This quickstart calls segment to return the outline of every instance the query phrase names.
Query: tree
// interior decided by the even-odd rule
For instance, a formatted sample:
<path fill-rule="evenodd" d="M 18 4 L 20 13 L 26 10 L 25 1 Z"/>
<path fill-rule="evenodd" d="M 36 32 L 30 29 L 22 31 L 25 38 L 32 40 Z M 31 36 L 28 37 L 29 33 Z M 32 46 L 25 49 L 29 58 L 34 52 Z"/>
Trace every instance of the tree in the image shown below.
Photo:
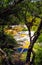
<path fill-rule="evenodd" d="M 30 1 L 32 0 L 17 0 L 15 1 L 16 0 L 12 1 L 12 5 L 9 1 L 8 5 L 9 6 L 7 6 L 2 9 L 2 6 L 0 12 L 1 12 L 0 15 L 1 24 L 0 22 L 1 26 L 2 24 L 6 25 L 4 24 L 10 25 L 8 24 L 12 25 L 10 24 L 18 24 L 22 22 L 24 22 L 26 25 L 28 29 L 29 33 L 30 40 L 30 44 L 28 50 L 26 60 L 26 64 L 29 65 L 30 65 L 30 61 L 31 53 L 33 49 L 33 47 L 41 32 L 42 28 L 42 8 L 41 4 L 42 6 L 41 1 L 33 2 Z M 37 26 L 37 30 L 35 32 L 33 36 L 31 36 L 31 29 L 33 26 Z M 39 20 L 39 25 L 37 25 L 36 18 L 41 20 Z M 32 18 L 33 19 L 29 20 L 30 16 Z M 10 4 L 9 5 L 9 3 L 10 3 Z M 4 4 L 3 3 L 3 5 L 4 5 Z M 7 21 L 9 22 L 6 22 Z M 17 23 L 15 23 L 15 22 L 16 22 Z"/>

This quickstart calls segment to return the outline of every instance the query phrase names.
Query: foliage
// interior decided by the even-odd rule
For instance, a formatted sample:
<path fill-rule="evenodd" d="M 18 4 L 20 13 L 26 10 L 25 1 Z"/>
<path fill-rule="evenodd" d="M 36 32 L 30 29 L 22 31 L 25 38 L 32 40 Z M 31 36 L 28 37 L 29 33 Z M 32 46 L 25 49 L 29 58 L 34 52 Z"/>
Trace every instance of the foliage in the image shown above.
<path fill-rule="evenodd" d="M 36 51 L 35 54 L 36 52 L 35 57 L 34 65 L 42 65 L 42 46 L 40 46 L 37 44 L 35 46 L 35 50 Z"/>
<path fill-rule="evenodd" d="M 0 48 L 4 48 L 8 46 L 9 49 L 9 46 L 11 43 L 16 43 L 15 40 L 13 41 L 13 38 L 10 37 L 4 33 L 4 27 L 5 25 L 13 25 L 14 24 L 16 25 L 16 24 L 19 24 L 24 22 L 26 24 L 29 32 L 29 37 L 30 37 L 30 45 L 28 49 L 28 52 L 27 53 L 26 63 L 31 62 L 27 60 L 30 60 L 30 55 L 31 55 L 32 49 L 33 48 L 34 44 L 38 38 L 39 35 L 40 35 L 40 32 L 42 28 L 42 1 L 37 1 L 37 2 L 31 2 L 31 0 L 30 1 L 29 0 L 0 0 L 0 23 L 1 25 L 4 25 L 4 26 L 2 26 L 2 29 L 1 30 L 2 32 L 0 32 L 1 35 L 0 36 L 1 43 L 0 43 Z M 33 38 L 31 37 L 31 29 L 32 29 L 32 27 L 33 27 L 33 30 L 35 29 L 37 31 L 34 34 Z M 8 49 L 3 49 L 6 50 L 6 52 L 9 51 Z M 35 29 L 35 26 L 37 26 L 36 29 Z M 5 43 L 1 45 L 1 43 Z M 40 18 L 40 19 L 37 19 Z M 7 44 L 7 43 L 9 43 Z M 5 45 L 3 46 L 3 45 Z M 40 58 L 42 58 L 40 57 Z M 39 24 L 38 23 L 39 23 Z M 38 24 L 38 25 L 37 25 Z M 33 26 L 34 26 L 34 27 Z M 11 51 L 10 51 L 11 52 Z M 30 64 L 29 64 L 30 65 Z"/>
<path fill-rule="evenodd" d="M 12 44 L 16 44 L 18 42 L 16 42 L 14 38 L 13 40 L 13 37 L 9 35 L 6 34 L 4 35 L 5 39 L 3 40 L 4 44 L 6 40 L 6 43 Z M 1 32 L 0 34 L 2 35 Z M 1 42 L 0 41 L 0 43 L 1 43 Z"/>
<path fill-rule="evenodd" d="M 3 23 L 4 22 L 4 24 L 8 24 L 9 26 L 10 24 L 20 24 L 22 22 L 23 23 L 24 22 L 25 23 L 25 13 L 27 9 L 26 17 L 27 19 L 32 20 L 32 16 L 34 16 L 34 15 L 40 15 L 40 17 L 42 17 L 42 6 L 41 5 L 42 5 L 42 3 L 39 1 L 38 2 L 29 2 L 29 5 L 27 0 L 26 1 L 24 1 L 21 3 L 16 5 L 16 7 L 13 8 L 12 10 L 12 14 L 9 15 L 6 12 L 7 16 L 6 15 L 4 16 L 4 20 L 3 21 L 1 21 Z M 8 1 L 9 3 L 7 3 L 9 7 L 10 0 L 9 1 L 7 0 L 7 1 L 5 0 L 4 1 L 6 1 L 6 2 Z M 2 6 L 0 5 L 1 7 L 5 8 L 5 7 Z M 11 0 L 12 2 L 13 0 Z M 6 6 L 6 8 L 8 7 Z M 27 21 L 30 22 L 30 21 Z M 4 5 L 5 3 L 3 5 Z M 3 1 L 3 0 L 2 0 Z M 11 4 L 10 5 L 11 5 Z M 40 6 L 39 5 L 40 5 Z M 38 6 L 39 6 L 39 7 Z M 4 9 L 3 9 L 4 10 Z M 31 19 L 30 19 L 31 18 Z M 7 21 L 7 22 L 6 21 Z"/>
<path fill-rule="evenodd" d="M 38 42 L 41 43 L 42 43 L 42 34 L 41 34 L 38 39 Z"/>

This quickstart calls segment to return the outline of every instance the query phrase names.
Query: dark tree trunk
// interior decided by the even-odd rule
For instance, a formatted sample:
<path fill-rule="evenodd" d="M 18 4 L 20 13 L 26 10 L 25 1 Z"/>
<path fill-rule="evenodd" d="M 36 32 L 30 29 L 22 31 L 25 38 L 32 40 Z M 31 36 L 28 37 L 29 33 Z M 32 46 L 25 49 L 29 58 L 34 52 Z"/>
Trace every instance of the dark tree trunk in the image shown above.
<path fill-rule="evenodd" d="M 42 18 L 39 25 L 39 26 L 37 30 L 34 34 L 34 36 L 33 40 L 30 41 L 30 44 L 27 52 L 26 63 L 28 65 L 30 65 L 30 60 L 31 54 L 34 44 L 38 38 L 40 34 L 40 32 L 42 28 Z"/>

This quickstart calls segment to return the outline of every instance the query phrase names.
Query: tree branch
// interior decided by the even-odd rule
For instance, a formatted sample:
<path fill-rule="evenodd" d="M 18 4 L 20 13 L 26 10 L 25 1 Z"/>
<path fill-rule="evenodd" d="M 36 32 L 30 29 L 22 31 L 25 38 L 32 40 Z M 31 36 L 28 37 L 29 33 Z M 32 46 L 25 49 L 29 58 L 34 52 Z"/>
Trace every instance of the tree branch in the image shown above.
<path fill-rule="evenodd" d="M 39 25 L 39 26 L 37 30 L 34 34 L 34 37 L 32 41 L 32 47 L 38 38 L 40 34 L 40 32 L 42 28 L 42 18 Z"/>
<path fill-rule="evenodd" d="M 6 65 L 10 65 L 8 59 L 7 55 L 0 47 L 0 51 L 3 55 L 4 53 L 6 63 L 8 64 Z"/>

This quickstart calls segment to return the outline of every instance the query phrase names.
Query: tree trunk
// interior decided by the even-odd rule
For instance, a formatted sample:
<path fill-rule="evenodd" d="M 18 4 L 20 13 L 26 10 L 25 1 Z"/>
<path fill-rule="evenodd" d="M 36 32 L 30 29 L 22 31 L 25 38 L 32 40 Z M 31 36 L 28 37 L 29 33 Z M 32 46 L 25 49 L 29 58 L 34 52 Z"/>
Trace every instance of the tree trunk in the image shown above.
<path fill-rule="evenodd" d="M 37 30 L 34 34 L 34 36 L 33 40 L 31 39 L 29 47 L 27 53 L 26 61 L 26 65 L 31 65 L 30 62 L 31 53 L 33 48 L 34 44 L 38 38 L 40 34 L 40 32 L 42 28 L 42 18 L 39 25 L 39 26 Z M 36 34 L 35 35 L 35 33 L 36 33 Z"/>
<path fill-rule="evenodd" d="M 30 45 L 27 52 L 26 63 L 29 65 L 30 65 L 30 60 L 32 49 L 31 43 Z"/>

